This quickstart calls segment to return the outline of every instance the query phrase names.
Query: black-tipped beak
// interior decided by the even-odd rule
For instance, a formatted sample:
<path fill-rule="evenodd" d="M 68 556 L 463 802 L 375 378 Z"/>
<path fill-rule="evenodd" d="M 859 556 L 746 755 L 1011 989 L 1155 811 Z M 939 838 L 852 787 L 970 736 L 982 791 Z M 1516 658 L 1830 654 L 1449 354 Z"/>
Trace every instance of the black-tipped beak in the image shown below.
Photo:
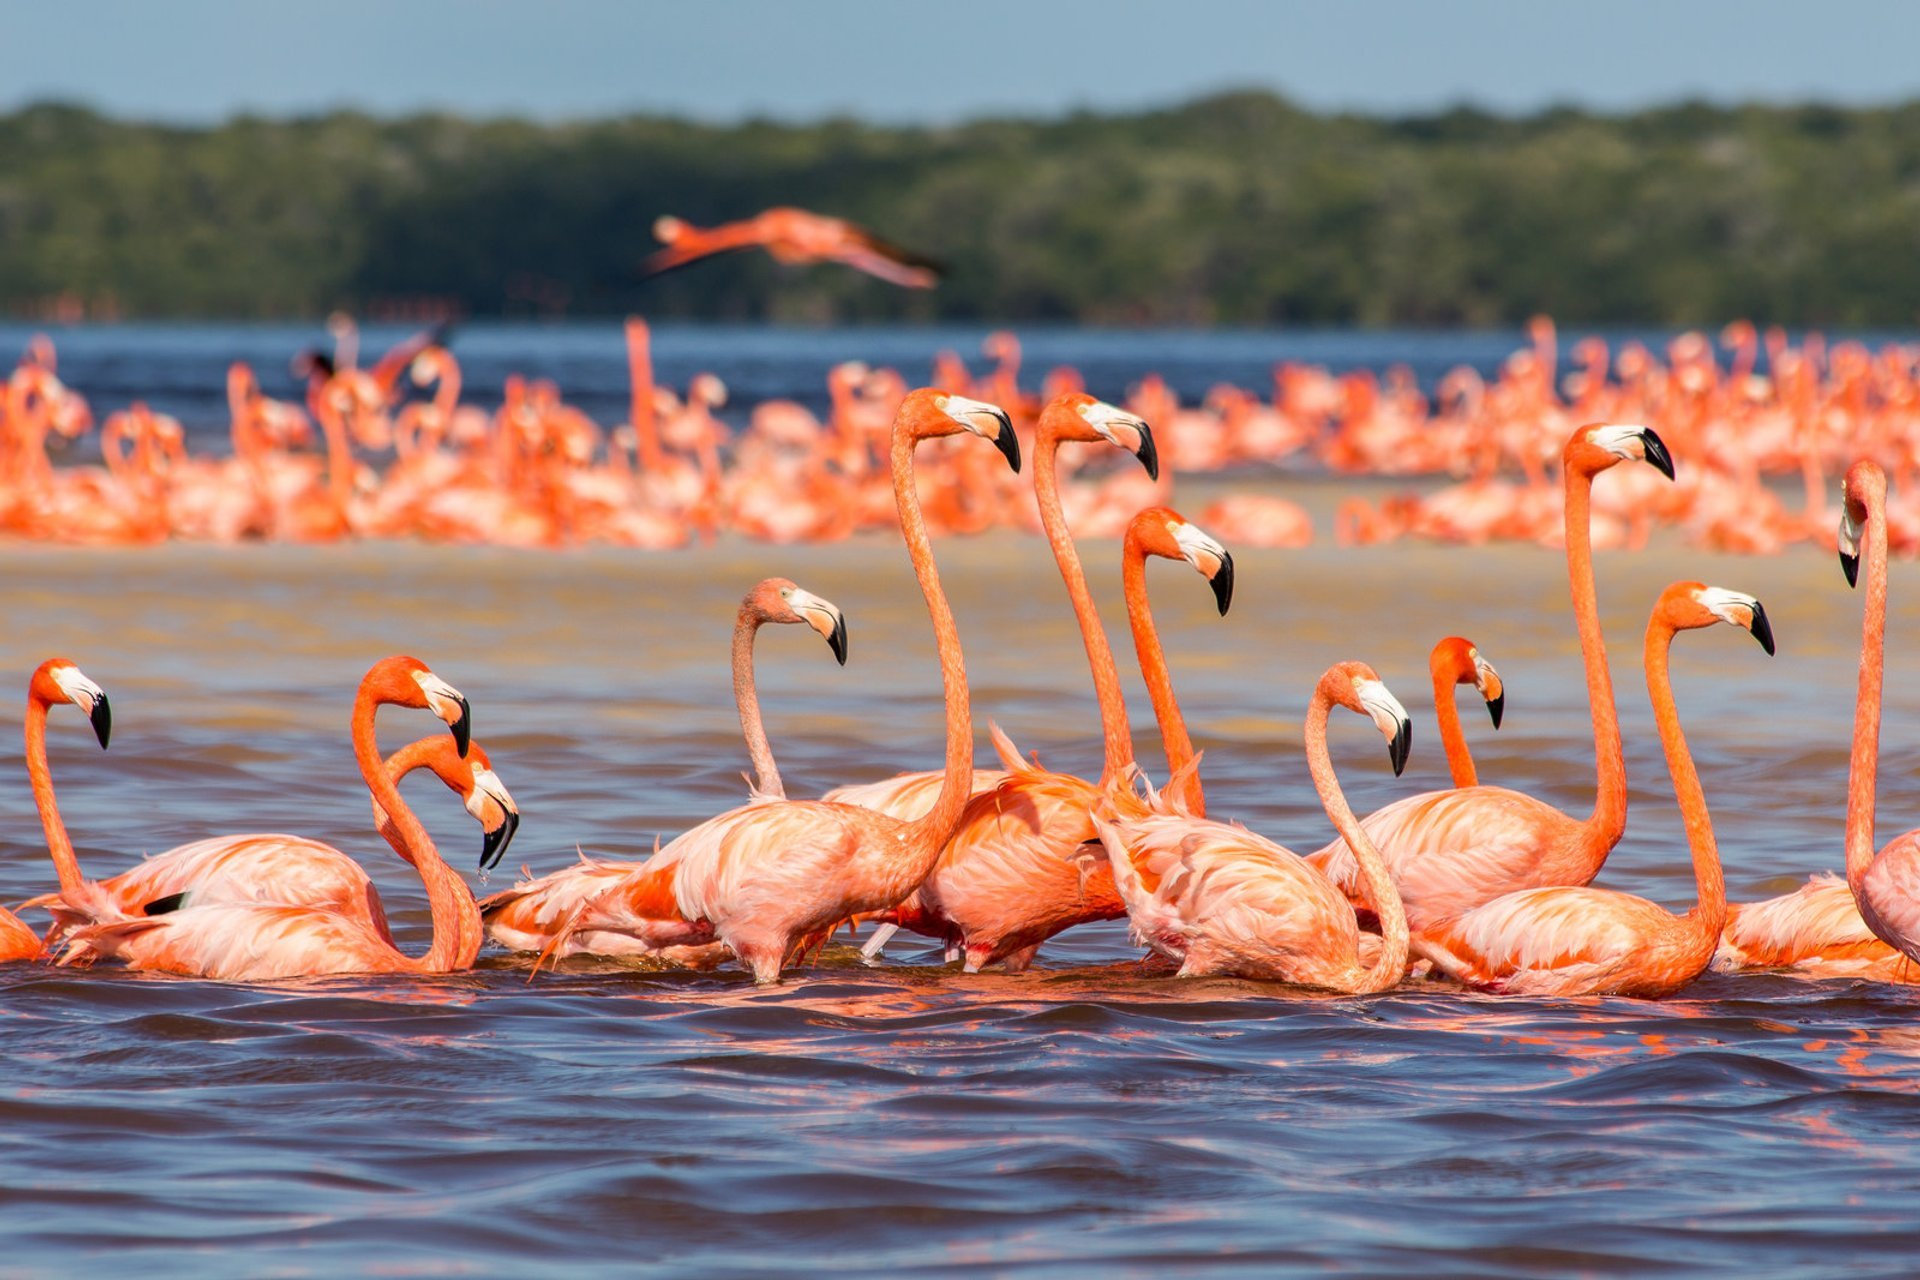
<path fill-rule="evenodd" d="M 1487 701 L 1487 706 L 1493 725 L 1496 730 L 1501 727 L 1504 711 L 1504 691 L 1501 694 Z"/>
<path fill-rule="evenodd" d="M 1220 615 L 1224 616 L 1228 613 L 1231 603 L 1234 585 L 1234 565 L 1230 554 L 1223 552 L 1220 558 L 1220 564 L 1209 583 L 1213 591 Z"/>
<path fill-rule="evenodd" d="M 1843 551 L 1839 553 L 1840 563 L 1850 588 L 1857 587 L 1859 560 L 1859 555 L 1850 555 Z"/>
<path fill-rule="evenodd" d="M 489 870 L 497 866 L 511 842 L 519 824 L 519 815 L 508 809 L 503 824 L 494 830 L 485 832 L 483 838 L 483 850 L 478 864 L 481 870 Z"/>
<path fill-rule="evenodd" d="M 844 666 L 847 660 L 848 650 L 848 635 L 844 618 L 837 616 L 832 630 L 826 639 L 839 665 Z"/>
<path fill-rule="evenodd" d="M 1138 426 L 1141 443 L 1136 455 L 1151 480 L 1158 481 L 1159 467 L 1156 448 L 1150 427 L 1142 421 Z"/>
<path fill-rule="evenodd" d="M 112 721 L 109 702 L 106 695 L 102 694 L 95 700 L 89 715 L 90 722 L 100 746 L 104 749 L 108 747 L 111 733 Z"/>
<path fill-rule="evenodd" d="M 1021 455 L 1019 441 L 1008 414 L 1002 410 L 994 414 L 1001 427 L 993 441 L 1007 460 L 1012 471 L 1017 474 L 1021 471 Z"/>
<path fill-rule="evenodd" d="M 1675 479 L 1675 468 L 1670 452 L 1656 433 L 1650 429 L 1643 428 L 1640 433 L 1647 462 L 1661 472 L 1670 480 Z"/>
<path fill-rule="evenodd" d="M 1395 775 L 1400 777 L 1410 754 L 1411 724 L 1410 720 L 1402 720 L 1396 733 L 1389 743 L 1389 754 Z"/>
<path fill-rule="evenodd" d="M 1776 652 L 1775 641 L 1770 622 L 1762 606 L 1756 601 L 1752 607 L 1751 614 L 1750 630 L 1754 637 L 1769 656 L 1773 656 Z"/>
<path fill-rule="evenodd" d="M 469 702 L 463 696 L 460 700 L 460 714 L 449 726 L 458 756 L 463 758 L 467 757 L 471 735 L 471 715 Z"/>

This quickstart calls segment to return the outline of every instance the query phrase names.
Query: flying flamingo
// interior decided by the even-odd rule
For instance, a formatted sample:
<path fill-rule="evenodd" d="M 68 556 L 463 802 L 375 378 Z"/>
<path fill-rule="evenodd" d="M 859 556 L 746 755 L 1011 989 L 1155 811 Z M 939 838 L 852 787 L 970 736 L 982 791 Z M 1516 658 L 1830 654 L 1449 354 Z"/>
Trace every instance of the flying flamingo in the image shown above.
<path fill-rule="evenodd" d="M 1120 787 L 1111 792 L 1111 816 L 1097 814 L 1094 821 L 1128 911 L 1136 940 L 1180 962 L 1180 976 L 1225 975 L 1274 980 L 1351 993 L 1372 993 L 1395 986 L 1407 966 L 1408 928 L 1387 868 L 1346 803 L 1333 771 L 1325 737 L 1330 708 L 1337 704 L 1371 718 L 1386 736 L 1396 775 L 1404 766 L 1412 726 L 1404 710 L 1368 665 L 1346 661 L 1323 674 L 1309 708 L 1305 733 L 1310 772 L 1328 815 L 1359 852 L 1362 872 L 1382 920 L 1382 941 L 1369 963 L 1352 905 L 1323 875 L 1288 850 L 1239 826 L 1192 816 L 1166 793 L 1143 802 Z"/>
<path fill-rule="evenodd" d="M 1644 661 L 1659 734 L 1680 805 L 1695 873 L 1697 902 L 1685 915 L 1675 915 L 1651 901 L 1616 891 L 1585 886 L 1538 887 L 1504 894 L 1459 915 L 1414 931 L 1413 948 L 1447 976 L 1479 988 L 1508 994 L 1557 995 L 1615 994 L 1655 999 L 1678 991 L 1706 969 L 1718 945 L 1727 914 L 1723 875 L 1704 795 L 1679 722 L 1667 663 L 1674 634 L 1723 622 L 1749 630 L 1770 656 L 1775 648 L 1765 611 L 1754 597 L 1690 581 L 1669 585 L 1654 608 L 1645 636 Z"/>
<path fill-rule="evenodd" d="M 1845 842 L 1846 879 L 1821 874 L 1793 893 L 1759 903 L 1731 907 L 1716 968 L 1788 967 L 1814 977 L 1858 977 L 1901 982 L 1919 982 L 1920 879 L 1920 837 L 1911 832 L 1892 840 L 1875 856 L 1873 846 L 1877 759 L 1883 683 L 1888 539 L 1885 514 L 1886 478 L 1878 463 L 1861 459 L 1845 475 L 1839 553 L 1850 586 L 1857 582 L 1861 559 L 1866 562 L 1866 593 L 1859 680 L 1850 766 Z"/>
<path fill-rule="evenodd" d="M 66 938 L 61 964 L 90 963 L 104 957 L 121 958 L 136 968 L 236 981 L 266 981 L 327 974 L 388 972 L 443 973 L 471 966 L 483 941 L 479 913 L 463 880 L 443 860 L 382 764 L 375 734 L 375 713 L 382 704 L 428 709 L 450 725 L 457 749 L 467 749 L 470 720 L 467 700 L 415 658 L 392 657 L 375 664 L 361 683 L 351 721 L 356 759 L 380 812 L 392 821 L 398 837 L 395 849 L 419 870 L 428 892 L 434 939 L 425 956 L 411 957 L 396 948 L 376 898 L 364 891 L 317 902 L 253 901 L 198 902 L 191 891 L 140 917 L 126 915 L 97 884 L 66 888 L 52 911 Z"/>
<path fill-rule="evenodd" d="M 1455 686 L 1472 684 L 1485 700 L 1495 730 L 1501 726 L 1504 707 L 1504 686 L 1498 674 L 1470 641 L 1462 637 L 1452 636 L 1438 641 L 1430 655 L 1436 713 L 1442 743 L 1456 789 L 1477 787 L 1477 774 L 1463 731 L 1455 697 Z"/>
<path fill-rule="evenodd" d="M 915 288 L 932 288 L 944 270 L 938 264 L 885 241 L 852 222 L 791 207 L 775 207 L 751 218 L 708 228 L 695 227 L 675 217 L 661 217 L 654 222 L 654 236 L 666 246 L 646 259 L 642 266 L 643 274 L 656 275 L 711 255 L 756 247 L 764 248 L 776 261 L 791 265 L 835 260 L 899 286 Z"/>
<path fill-rule="evenodd" d="M 1395 801 L 1362 822 L 1392 871 L 1412 928 L 1416 931 L 1509 892 L 1544 885 L 1576 885 L 1590 882 L 1624 832 L 1627 800 L 1624 758 L 1593 580 L 1589 524 L 1590 492 L 1594 476 L 1624 460 L 1644 460 L 1670 478 L 1674 467 L 1659 437 L 1647 427 L 1595 424 L 1573 431 L 1563 451 L 1566 547 L 1572 598 L 1592 711 L 1596 753 L 1597 795 L 1593 814 L 1582 822 L 1535 798 L 1504 788 L 1482 786 L 1421 794 Z M 1357 903 L 1363 903 L 1354 858 L 1342 839 L 1308 857 Z"/>
<path fill-rule="evenodd" d="M 1125 912 L 1104 867 L 1074 854 L 1095 839 L 1089 814 L 1101 796 L 1096 783 L 1024 763 L 1002 734 L 994 735 L 1009 776 L 993 790 L 972 797 L 938 862 L 914 894 L 878 919 L 945 942 L 970 973 L 1003 960 L 1011 972 L 1024 969 L 1043 940 L 1075 924 L 1118 918 Z M 1056 459 L 1062 441 L 1111 444 L 1135 453 L 1150 476 L 1157 476 L 1158 462 L 1151 430 L 1143 420 L 1082 392 L 1059 396 L 1040 413 L 1035 434 L 1033 468 L 1038 508 L 1081 631 L 1099 703 L 1104 747 L 1103 782 L 1121 777 L 1133 762 L 1133 747 L 1115 663 L 1061 507 Z"/>
<path fill-rule="evenodd" d="M 480 905 L 490 937 L 514 950 L 549 953 L 556 958 L 573 954 L 646 955 L 696 967 L 710 967 L 726 959 L 724 949 L 713 943 L 662 951 L 624 934 L 567 929 L 568 922 L 599 894 L 644 869 L 645 863 L 584 858 L 575 865 L 489 896 Z M 755 775 L 748 780 L 750 804 L 786 799 L 765 731 L 753 669 L 754 643 L 764 623 L 808 625 L 825 637 L 838 663 L 845 665 L 848 633 L 840 608 L 782 578 L 767 578 L 756 585 L 743 600 L 737 613 L 731 648 L 735 703 Z"/>
<path fill-rule="evenodd" d="M 897 416 L 890 456 L 903 533 L 930 614 L 940 655 L 947 721 L 945 782 L 933 809 L 920 819 L 904 821 L 858 806 L 821 801 L 764 800 L 732 810 L 685 832 L 645 865 L 584 905 L 549 946 L 558 954 L 573 931 L 625 933 L 656 949 L 724 942 L 763 985 L 776 982 L 797 944 L 806 945 L 842 920 L 894 906 L 926 877 L 956 824 L 971 787 L 972 729 L 964 666 L 952 614 L 940 585 L 915 485 L 913 453 L 919 441 L 969 431 L 993 442 L 1017 469 L 1019 441 L 1003 408 L 924 387 L 906 397 Z"/>

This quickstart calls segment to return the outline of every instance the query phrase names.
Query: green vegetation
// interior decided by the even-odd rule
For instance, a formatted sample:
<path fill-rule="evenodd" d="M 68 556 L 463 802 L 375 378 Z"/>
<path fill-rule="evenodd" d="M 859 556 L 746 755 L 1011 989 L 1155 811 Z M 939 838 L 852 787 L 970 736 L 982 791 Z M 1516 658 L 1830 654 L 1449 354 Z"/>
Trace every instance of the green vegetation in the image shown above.
<path fill-rule="evenodd" d="M 209 130 L 117 122 L 77 108 L 43 104 L 0 118 L 0 312 L 43 315 L 61 298 L 99 316 L 306 317 L 340 306 L 376 314 L 439 304 L 466 315 L 607 314 L 780 320 L 971 319 L 1156 323 L 1497 324 L 1544 310 L 1567 322 L 1709 323 L 1737 316 L 1791 324 L 1908 325 L 1920 314 L 1920 102 L 1882 110 L 1681 106 L 1615 118 L 1558 110 L 1516 120 L 1465 110 L 1403 120 L 1313 115 L 1266 94 L 1234 93 L 1152 113 L 898 129 L 847 122 L 719 127 L 645 117 L 549 126 L 428 116 L 386 122 L 351 113 L 282 122 L 243 117 Z M 951 266 L 951 278 L 932 294 L 904 292 L 836 267 L 785 269 L 756 254 L 703 263 L 652 282 L 636 277 L 656 213 L 673 212 L 701 224 L 747 215 L 778 203 L 846 215 Z"/>

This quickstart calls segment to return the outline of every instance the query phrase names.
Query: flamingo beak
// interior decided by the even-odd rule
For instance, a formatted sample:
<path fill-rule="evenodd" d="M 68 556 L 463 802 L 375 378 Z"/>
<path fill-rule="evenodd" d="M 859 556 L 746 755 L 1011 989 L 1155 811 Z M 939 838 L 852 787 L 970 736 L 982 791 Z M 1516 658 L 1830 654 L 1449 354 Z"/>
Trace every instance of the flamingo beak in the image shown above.
<path fill-rule="evenodd" d="M 1411 720 L 1402 719 L 1389 742 L 1389 756 L 1396 778 L 1402 774 L 1410 754 Z"/>
<path fill-rule="evenodd" d="M 1850 589 L 1857 586 L 1859 559 L 1858 554 L 1849 554 L 1843 550 L 1839 552 L 1839 560 Z"/>
<path fill-rule="evenodd" d="M 1150 480 L 1157 481 L 1159 477 L 1159 466 L 1156 447 L 1150 427 L 1143 420 L 1136 424 L 1141 440 L 1136 455 L 1149 476 Z"/>
<path fill-rule="evenodd" d="M 479 863 L 480 870 L 489 870 L 498 865 L 513 838 L 520 820 L 519 814 L 510 809 L 504 811 L 504 819 L 500 826 L 483 834 L 483 848 Z"/>
<path fill-rule="evenodd" d="M 94 699 L 89 715 L 90 722 L 100 746 L 105 750 L 108 746 L 111 733 L 112 719 L 108 697 L 103 693 Z"/>
<path fill-rule="evenodd" d="M 847 660 L 848 648 L 848 637 L 846 625 L 843 617 L 835 616 L 832 630 L 826 639 L 839 665 L 844 666 Z"/>
<path fill-rule="evenodd" d="M 1756 601 L 1752 604 L 1749 628 L 1754 637 L 1769 656 L 1774 656 L 1776 651 L 1774 638 L 1769 619 L 1760 603 Z"/>
<path fill-rule="evenodd" d="M 999 429 L 994 439 L 994 443 L 1004 455 L 1012 471 L 1017 475 L 1021 469 L 1021 455 L 1018 437 L 1013 428 L 1010 417 L 1005 411 L 996 408 L 994 414 L 999 424 Z"/>
<path fill-rule="evenodd" d="M 1487 700 L 1486 704 L 1495 730 L 1501 728 L 1504 710 L 1504 692 L 1491 699 Z"/>
<path fill-rule="evenodd" d="M 1231 555 L 1223 550 L 1220 557 L 1220 566 L 1209 581 L 1217 603 L 1219 615 L 1224 616 L 1228 613 L 1232 599 L 1234 584 L 1234 567 Z"/>
<path fill-rule="evenodd" d="M 458 755 L 463 758 L 467 756 L 471 738 L 471 715 L 468 701 L 463 695 L 459 700 L 459 714 L 449 722 L 449 727 Z"/>
<path fill-rule="evenodd" d="M 1675 479 L 1675 470 L 1673 461 L 1669 451 L 1657 434 L 1649 428 L 1641 428 L 1640 433 L 1646 461 L 1670 480 Z"/>

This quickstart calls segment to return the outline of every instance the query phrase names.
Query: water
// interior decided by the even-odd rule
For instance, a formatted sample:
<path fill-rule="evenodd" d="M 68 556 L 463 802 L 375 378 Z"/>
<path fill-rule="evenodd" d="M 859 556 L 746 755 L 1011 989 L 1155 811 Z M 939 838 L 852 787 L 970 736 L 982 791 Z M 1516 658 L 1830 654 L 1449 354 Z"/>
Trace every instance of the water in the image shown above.
<path fill-rule="evenodd" d="M 1710 975 L 1673 1001 L 1512 1001 L 1418 983 L 1374 999 L 1329 998 L 1264 984 L 1170 979 L 1109 923 L 1055 939 L 1031 974 L 961 976 L 918 940 L 897 940 L 885 970 L 864 970 L 845 944 L 777 990 L 756 992 L 739 973 L 666 974 L 585 961 L 529 981 L 523 963 L 489 953 L 478 972 L 435 980 L 331 980 L 260 988 L 24 966 L 0 969 L 0 1273 L 254 1274 L 615 1272 L 976 1275 L 1272 1273 L 1911 1275 L 1920 1245 L 1920 991 Z M 9 607 L 0 668 L 20 682 L 42 657 L 69 655 L 113 695 L 116 737 L 104 755 L 71 708 L 53 711 L 51 767 L 85 867 L 102 876 L 192 837 L 288 829 L 347 848 L 373 871 L 403 947 L 426 947 L 425 895 L 372 831 L 345 734 L 354 682 L 382 654 L 415 652 L 473 699 L 476 732 L 526 816 L 507 864 L 548 871 L 585 851 L 630 857 L 745 795 L 725 662 L 733 605 L 758 576 L 784 573 L 846 609 L 853 652 L 844 671 L 799 627 L 763 632 L 760 688 L 791 795 L 936 762 L 941 717 L 926 618 L 898 545 L 880 538 L 779 551 L 737 543 L 672 556 L 391 546 L 0 550 Z M 1333 756 L 1357 809 L 1445 783 L 1426 683 L 1426 648 L 1448 631 L 1470 635 L 1506 677 L 1508 718 L 1499 734 L 1465 708 L 1482 776 L 1578 810 L 1592 801 L 1592 745 L 1560 556 L 1547 550 L 1323 547 L 1288 554 L 1238 550 L 1238 595 L 1228 619 L 1185 568 L 1154 566 L 1156 605 L 1217 812 L 1305 850 L 1331 834 L 1304 773 L 1299 731 L 1312 681 L 1334 659 L 1369 660 L 1416 716 L 1414 760 L 1396 781 L 1376 730 L 1351 714 L 1334 719 Z M 1666 581 L 1689 576 L 1760 595 L 1780 637 L 1777 659 L 1726 626 L 1677 638 L 1674 683 L 1738 901 L 1778 892 L 1838 864 L 1860 603 L 1825 552 L 1746 560 L 1665 546 L 1600 559 L 1599 586 L 1626 734 L 1632 816 L 1601 883 L 1683 907 L 1692 897 L 1686 852 L 1637 666 L 1647 608 Z M 990 716 L 1055 768 L 1098 769 L 1091 692 L 1057 576 L 1040 542 L 1009 533 L 937 547 L 968 651 L 979 729 Z M 1920 618 L 1920 570 L 1894 565 L 1881 838 L 1920 812 L 1920 683 L 1901 678 Z M 0 855 L 0 900 L 15 902 L 51 885 L 16 747 L 0 756 L 0 803 L 16 824 Z M 455 865 L 472 867 L 480 834 L 444 789 L 417 779 L 409 793 Z M 1083 548 L 1116 639 L 1123 636 L 1113 544 Z M 397 708 L 382 718 L 389 750 L 438 723 Z M 1126 678 L 1147 765 L 1164 772 L 1136 678 Z"/>

